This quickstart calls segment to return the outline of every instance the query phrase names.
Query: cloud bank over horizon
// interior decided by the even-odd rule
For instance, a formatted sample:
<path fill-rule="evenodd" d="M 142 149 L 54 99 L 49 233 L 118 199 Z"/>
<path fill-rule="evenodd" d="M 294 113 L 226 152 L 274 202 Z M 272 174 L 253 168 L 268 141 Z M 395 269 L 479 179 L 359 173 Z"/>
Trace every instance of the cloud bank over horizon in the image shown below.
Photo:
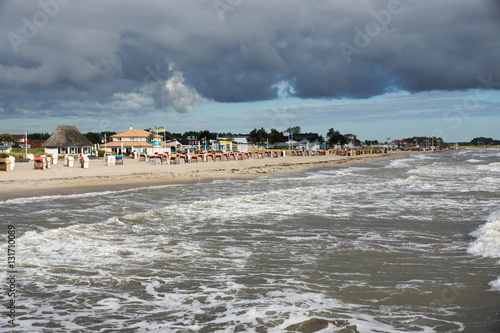
<path fill-rule="evenodd" d="M 363 99 L 400 91 L 415 93 L 435 91 L 461 91 L 471 89 L 500 89 L 500 42 L 499 5 L 493 1 L 444 0 L 436 1 L 388 0 L 324 1 L 275 0 L 151 1 L 141 3 L 129 0 L 92 1 L 80 2 L 68 0 L 0 1 L 0 109 L 0 118 L 6 117 L 75 115 L 99 115 L 111 112 L 145 112 L 157 110 L 187 112 L 207 102 L 234 103 L 273 100 L 286 96 L 304 99 Z"/>

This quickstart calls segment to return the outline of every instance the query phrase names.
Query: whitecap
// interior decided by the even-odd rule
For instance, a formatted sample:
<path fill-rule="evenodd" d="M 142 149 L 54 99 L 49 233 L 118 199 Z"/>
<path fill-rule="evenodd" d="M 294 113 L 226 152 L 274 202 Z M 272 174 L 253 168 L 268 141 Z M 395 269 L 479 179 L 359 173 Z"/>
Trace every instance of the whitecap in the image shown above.
<path fill-rule="evenodd" d="M 490 282 L 489 285 L 490 285 L 492 290 L 496 291 L 500 291 L 500 277 L 499 277 L 495 280 Z"/>
<path fill-rule="evenodd" d="M 128 189 L 124 190 L 108 191 L 88 192 L 84 193 L 61 195 L 35 196 L 36 197 L 24 197 L 20 198 L 10 199 L 4 201 L 0 201 L 0 204 L 6 205 L 11 204 L 21 204 L 45 201 L 59 200 L 66 199 L 84 198 L 99 197 L 107 197 L 111 195 L 135 192 L 140 190 L 157 189 L 175 186 L 180 186 L 177 184 L 171 184 L 167 185 L 163 185 L 146 187 L 141 187 Z"/>
<path fill-rule="evenodd" d="M 496 172 L 500 172 L 500 162 L 495 162 L 485 165 L 481 165 L 477 166 L 477 169 L 482 170 Z"/>
<path fill-rule="evenodd" d="M 492 213 L 488 219 L 488 222 L 481 226 L 470 234 L 476 238 L 476 240 L 472 242 L 467 250 L 467 252 L 474 255 L 481 256 L 487 258 L 500 258 L 500 209 Z"/>
<path fill-rule="evenodd" d="M 112 310 L 117 310 L 121 307 L 120 303 L 121 303 L 120 299 L 111 297 L 111 298 L 102 299 L 96 303 L 99 307 L 104 308 L 106 308 Z"/>

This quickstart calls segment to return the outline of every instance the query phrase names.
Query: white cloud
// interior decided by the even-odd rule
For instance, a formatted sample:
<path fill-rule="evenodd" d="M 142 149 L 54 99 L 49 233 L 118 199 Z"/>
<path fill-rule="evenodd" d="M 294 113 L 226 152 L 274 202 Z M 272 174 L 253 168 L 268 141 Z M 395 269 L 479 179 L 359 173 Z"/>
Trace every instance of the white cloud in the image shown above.
<path fill-rule="evenodd" d="M 139 110 L 152 107 L 154 103 L 152 97 L 148 96 L 141 93 L 115 93 L 113 96 L 113 101 L 112 103 L 113 107 L 131 110 Z"/>
<path fill-rule="evenodd" d="M 171 106 L 175 110 L 179 112 L 186 112 L 193 109 L 196 106 L 207 101 L 193 88 L 184 84 L 185 80 L 183 74 L 179 71 L 174 70 L 173 74 L 165 83 L 160 93 L 160 97 L 162 105 Z"/>

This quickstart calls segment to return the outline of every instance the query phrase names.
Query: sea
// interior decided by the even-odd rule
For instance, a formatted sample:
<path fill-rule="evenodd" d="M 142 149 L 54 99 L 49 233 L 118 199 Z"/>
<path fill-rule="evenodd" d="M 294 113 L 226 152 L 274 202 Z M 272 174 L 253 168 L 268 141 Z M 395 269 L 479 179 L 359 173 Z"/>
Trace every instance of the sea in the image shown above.
<path fill-rule="evenodd" d="M 305 172 L 269 175 L 253 179 L 238 179 L 132 188 L 109 188 L 103 191 L 6 199 L 1 202 L 1 248 L 3 267 L 1 330 L 7 332 L 409 332 L 500 332 L 500 149 L 483 149 L 413 155 L 408 158 L 354 166 L 315 168 Z"/>

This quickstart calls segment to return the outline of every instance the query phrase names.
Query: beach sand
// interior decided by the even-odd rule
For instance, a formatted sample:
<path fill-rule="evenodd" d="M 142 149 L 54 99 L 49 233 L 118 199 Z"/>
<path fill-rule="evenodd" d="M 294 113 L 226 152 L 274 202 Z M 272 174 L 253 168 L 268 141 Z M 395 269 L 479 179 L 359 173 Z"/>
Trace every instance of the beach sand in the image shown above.
<path fill-rule="evenodd" d="M 258 177 L 263 175 L 292 172 L 300 172 L 314 167 L 341 166 L 370 163 L 392 159 L 406 158 L 419 152 L 404 152 L 398 151 L 385 154 L 360 155 L 351 157 L 334 155 L 318 156 L 289 156 L 277 158 L 252 159 L 236 161 L 207 162 L 173 165 L 156 165 L 125 158 L 123 165 L 109 166 L 105 165 L 104 159 L 90 160 L 90 165 L 88 169 L 83 169 L 75 160 L 75 168 L 64 167 L 62 161 L 46 170 L 34 170 L 34 162 L 16 163 L 13 172 L 0 172 L 0 200 L 22 196 L 43 195 L 47 193 L 73 193 L 93 190 L 105 190 L 109 187 L 124 186 L 142 186 L 159 185 L 173 183 L 190 183 L 217 179 Z M 423 152 L 428 154 L 433 152 Z"/>

